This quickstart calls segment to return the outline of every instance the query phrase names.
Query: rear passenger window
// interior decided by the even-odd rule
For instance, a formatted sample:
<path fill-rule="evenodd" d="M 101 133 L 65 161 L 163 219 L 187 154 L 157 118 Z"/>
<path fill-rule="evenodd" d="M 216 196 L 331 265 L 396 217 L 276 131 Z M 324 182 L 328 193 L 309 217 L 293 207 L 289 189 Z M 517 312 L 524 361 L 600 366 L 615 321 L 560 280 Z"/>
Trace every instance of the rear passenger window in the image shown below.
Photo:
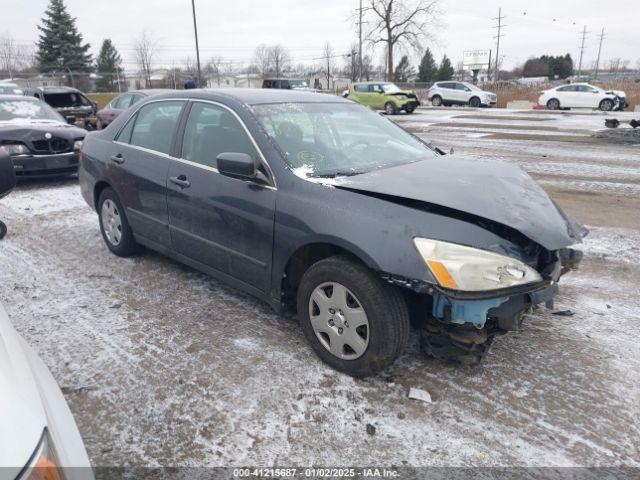
<path fill-rule="evenodd" d="M 368 85 L 364 84 L 359 84 L 361 85 L 356 85 L 354 86 L 354 90 L 357 92 L 368 92 Z"/>
<path fill-rule="evenodd" d="M 215 105 L 195 102 L 191 108 L 185 128 L 182 150 L 182 158 L 207 166 L 217 168 L 216 157 L 222 152 L 244 153 L 250 155 L 254 160 L 258 158 L 257 152 L 250 138 L 237 118 L 230 111 Z"/>
<path fill-rule="evenodd" d="M 169 155 L 173 136 L 180 114 L 184 102 L 180 101 L 163 101 L 151 103 L 142 107 L 139 111 L 135 120 L 131 134 L 130 144 L 136 146 L 163 153 Z"/>

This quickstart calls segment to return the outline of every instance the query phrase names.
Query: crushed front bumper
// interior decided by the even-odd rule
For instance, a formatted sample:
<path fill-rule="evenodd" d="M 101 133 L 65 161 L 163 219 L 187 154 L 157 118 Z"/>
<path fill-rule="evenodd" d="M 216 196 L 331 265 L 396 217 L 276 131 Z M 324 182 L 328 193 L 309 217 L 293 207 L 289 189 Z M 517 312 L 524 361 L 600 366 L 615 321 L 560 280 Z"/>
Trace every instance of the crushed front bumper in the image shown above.
<path fill-rule="evenodd" d="M 79 157 L 77 152 L 69 152 L 67 153 L 45 155 L 18 155 L 12 157 L 15 172 L 17 177 L 39 177 L 70 174 L 77 172 L 79 161 Z"/>

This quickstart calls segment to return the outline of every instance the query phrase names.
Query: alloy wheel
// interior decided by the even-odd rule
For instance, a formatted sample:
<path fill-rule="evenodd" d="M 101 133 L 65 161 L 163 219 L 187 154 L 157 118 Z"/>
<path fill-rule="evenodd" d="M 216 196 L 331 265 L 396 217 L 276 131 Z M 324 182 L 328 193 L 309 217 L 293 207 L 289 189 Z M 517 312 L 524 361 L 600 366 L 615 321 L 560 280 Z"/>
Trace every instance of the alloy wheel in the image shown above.
<path fill-rule="evenodd" d="M 101 216 L 102 224 L 105 235 L 110 243 L 115 246 L 120 244 L 122 237 L 122 220 L 116 204 L 110 199 L 106 199 L 103 203 L 101 210 Z"/>
<path fill-rule="evenodd" d="M 335 282 L 325 282 L 314 289 L 309 300 L 309 316 L 312 327 L 321 345 L 333 355 L 344 360 L 355 360 L 364 354 L 369 344 L 370 329 L 367 315 L 361 304 L 353 293 L 342 284 Z"/>

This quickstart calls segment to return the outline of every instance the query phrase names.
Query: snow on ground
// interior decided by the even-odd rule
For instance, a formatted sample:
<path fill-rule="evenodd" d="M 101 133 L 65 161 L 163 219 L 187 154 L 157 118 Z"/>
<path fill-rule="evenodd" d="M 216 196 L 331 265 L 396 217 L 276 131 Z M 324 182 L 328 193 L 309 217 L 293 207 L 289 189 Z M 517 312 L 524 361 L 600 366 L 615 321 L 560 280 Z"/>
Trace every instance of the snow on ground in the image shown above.
<path fill-rule="evenodd" d="M 293 318 L 274 314 L 268 306 L 197 272 L 151 252 L 124 261 L 110 254 L 101 240 L 96 217 L 79 195 L 76 179 L 26 183 L 0 202 L 0 216 L 9 226 L 9 236 L 0 243 L 0 298 L 17 330 L 36 349 L 59 382 L 75 416 L 94 465 L 288 465 L 605 466 L 622 465 L 640 467 L 640 264 L 640 228 L 604 226 L 585 218 L 591 232 L 582 246 L 586 256 L 581 269 L 564 278 L 555 310 L 573 310 L 574 316 L 557 316 L 543 308 L 529 315 L 522 331 L 499 338 L 480 369 L 466 369 L 429 360 L 420 353 L 415 334 L 406 353 L 390 369 L 373 378 L 358 381 L 329 369 L 315 357 Z M 537 163 L 540 147 L 530 142 L 504 140 L 497 155 L 509 161 Z M 601 165 L 613 164 L 632 170 L 638 154 L 618 146 L 611 151 L 601 150 Z M 603 208 L 603 204 L 593 203 L 593 180 L 579 187 L 590 195 L 575 195 L 575 201 L 585 203 L 584 210 Z M 435 403 L 427 404 L 406 398 L 411 387 L 427 389 Z M 478 153 L 490 158 L 495 140 L 475 139 Z M 592 150 L 592 144 L 573 144 L 572 164 Z M 620 206 L 620 218 L 638 213 Z M 555 156 L 552 168 L 561 168 L 563 159 Z"/>

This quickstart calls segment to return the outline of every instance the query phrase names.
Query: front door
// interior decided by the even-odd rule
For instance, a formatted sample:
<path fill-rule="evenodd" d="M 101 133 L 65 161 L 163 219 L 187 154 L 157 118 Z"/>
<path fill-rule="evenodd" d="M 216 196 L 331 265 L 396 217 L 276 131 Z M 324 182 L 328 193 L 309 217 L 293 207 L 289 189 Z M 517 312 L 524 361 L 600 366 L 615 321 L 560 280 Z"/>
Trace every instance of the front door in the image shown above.
<path fill-rule="evenodd" d="M 171 243 L 168 226 L 168 218 L 166 198 L 166 178 L 170 163 L 171 146 L 180 116 L 184 101 L 167 100 L 150 103 L 144 106 L 130 119 L 113 144 L 107 160 L 114 186 L 126 210 L 128 220 L 134 232 L 159 245 L 169 247 Z"/>
<path fill-rule="evenodd" d="M 170 229 L 173 248 L 176 252 L 264 292 L 269 291 L 272 255 L 276 190 L 270 185 L 222 176 L 217 169 L 216 156 L 224 152 L 246 153 L 257 159 L 262 159 L 257 148 L 240 121 L 232 111 L 221 105 L 195 101 L 191 106 L 184 129 L 180 160 L 173 161 L 168 173 L 168 205 Z"/>

